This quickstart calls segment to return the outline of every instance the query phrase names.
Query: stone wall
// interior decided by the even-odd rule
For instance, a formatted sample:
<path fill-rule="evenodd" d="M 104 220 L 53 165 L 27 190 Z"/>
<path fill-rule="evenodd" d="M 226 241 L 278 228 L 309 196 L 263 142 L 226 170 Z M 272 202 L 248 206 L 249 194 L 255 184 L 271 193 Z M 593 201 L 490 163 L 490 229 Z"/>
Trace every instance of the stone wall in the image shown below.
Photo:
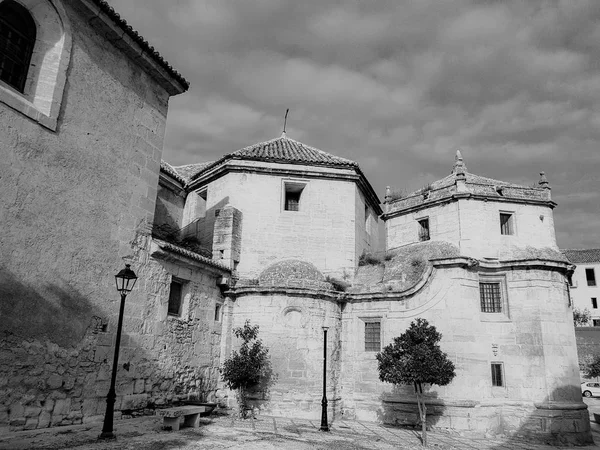
<path fill-rule="evenodd" d="M 441 346 L 456 366 L 456 378 L 446 387 L 431 386 L 427 391 L 429 401 L 437 405 L 433 425 L 477 431 L 500 433 L 517 433 L 526 428 L 528 433 L 548 433 L 552 430 L 587 433 L 589 429 L 585 408 L 582 404 L 576 358 L 572 351 L 575 345 L 572 321 L 562 272 L 539 269 L 494 271 L 493 276 L 505 278 L 507 298 L 507 315 L 480 313 L 479 278 L 491 273 L 476 266 L 472 269 L 437 267 L 425 287 L 415 295 L 395 301 L 359 301 L 347 303 L 342 316 L 342 365 L 341 372 L 342 412 L 344 416 L 366 420 L 379 420 L 388 423 L 404 423 L 411 420 L 415 399 L 411 387 L 395 388 L 379 381 L 375 352 L 364 352 L 364 326 L 368 320 L 380 320 L 382 347 L 401 334 L 417 316 L 425 318 L 443 334 Z M 493 361 L 504 364 L 505 387 L 492 387 L 490 365 Z M 512 416 L 505 415 L 514 407 L 522 411 Z M 540 415 L 545 415 L 545 421 L 533 420 Z M 541 410 L 554 412 L 541 414 Z M 533 422 L 539 425 L 534 431 Z"/>
<path fill-rule="evenodd" d="M 153 225 L 156 227 L 166 225 L 174 230 L 179 230 L 182 226 L 182 217 L 185 200 L 185 194 L 183 191 L 177 192 L 172 189 L 166 187 L 161 184 L 158 187 Z"/>
<path fill-rule="evenodd" d="M 119 303 L 113 277 L 127 260 L 138 273 L 139 239 L 146 239 L 153 219 L 169 95 L 143 70 L 94 31 L 72 6 L 76 2 L 64 2 L 72 40 L 70 63 L 56 131 L 52 131 L 0 102 L 0 147 L 3 157 L 0 163 L 0 186 L 4 200 L 0 206 L 2 233 L 0 237 L 0 383 L 0 431 L 83 422 L 103 412 Z M 173 368 L 166 364 L 158 369 L 159 357 L 148 354 L 162 343 L 156 313 L 147 303 L 142 270 L 139 285 L 127 300 L 119 379 L 117 408 L 128 408 L 140 403 L 137 398 L 166 399 L 175 381 Z M 164 292 L 152 298 L 164 303 Z"/>
<path fill-rule="evenodd" d="M 137 256 L 140 264 L 135 266 L 139 279 L 134 291 L 126 300 L 116 388 L 117 397 L 115 410 L 125 412 L 150 407 L 193 396 L 206 400 L 213 400 L 219 375 L 218 368 L 220 358 L 221 320 L 215 320 L 215 306 L 223 301 L 215 279 L 223 272 L 210 268 L 195 267 L 180 260 L 166 261 L 161 253 L 159 260 L 149 255 L 151 238 L 142 236 L 138 240 Z M 0 379 L 3 383 L 0 410 L 0 430 L 29 429 L 94 421 L 103 418 L 106 406 L 105 399 L 108 392 L 113 361 L 116 317 L 95 309 L 81 339 L 72 345 L 62 346 L 48 339 L 35 339 L 19 336 L 15 333 L 3 333 L 0 343 Z M 170 283 L 173 276 L 185 281 L 184 300 L 181 317 L 167 315 Z M 74 332 L 74 327 L 66 324 L 65 332 Z M 113 302 L 114 312 L 118 311 L 117 302 Z"/>
<path fill-rule="evenodd" d="M 285 177 L 258 173 L 230 172 L 208 184 L 207 211 L 221 208 L 224 204 L 229 204 L 242 212 L 244 219 L 244 231 L 242 236 L 240 264 L 237 269 L 242 277 L 255 277 L 268 265 L 281 259 L 293 258 L 312 262 L 325 274 L 341 276 L 345 268 L 350 273 L 354 269 L 356 249 L 355 240 L 355 183 L 350 181 L 307 178 L 302 178 L 300 174 L 292 177 Z M 283 180 L 300 180 L 307 183 L 302 195 L 300 211 L 284 211 L 283 206 Z M 298 166 L 289 165 L 299 174 Z"/>
<path fill-rule="evenodd" d="M 430 235 L 431 240 L 440 240 L 456 244 L 461 250 L 461 254 L 475 258 L 512 259 L 519 249 L 540 248 L 547 248 L 558 251 L 555 238 L 553 216 L 551 207 L 513 203 L 461 199 L 443 204 L 420 209 L 386 220 L 386 244 L 388 249 L 419 241 L 417 220 L 429 217 Z M 511 235 L 501 235 L 499 215 L 501 211 L 514 213 L 514 227 L 515 233 Z"/>
<path fill-rule="evenodd" d="M 300 295 L 291 297 L 281 293 L 263 295 L 243 295 L 236 299 L 232 309 L 232 328 L 241 327 L 247 319 L 253 325 L 259 325 L 259 337 L 270 352 L 273 368 L 277 378 L 266 397 L 258 396 L 253 403 L 266 413 L 283 416 L 318 419 L 321 413 L 323 358 L 323 325 L 328 324 L 327 367 L 327 397 L 329 402 L 330 418 L 337 417 L 339 413 L 341 391 L 338 384 L 340 373 L 341 351 L 340 342 L 340 308 L 336 301 Z M 234 338 L 232 344 L 234 349 L 240 343 Z"/>

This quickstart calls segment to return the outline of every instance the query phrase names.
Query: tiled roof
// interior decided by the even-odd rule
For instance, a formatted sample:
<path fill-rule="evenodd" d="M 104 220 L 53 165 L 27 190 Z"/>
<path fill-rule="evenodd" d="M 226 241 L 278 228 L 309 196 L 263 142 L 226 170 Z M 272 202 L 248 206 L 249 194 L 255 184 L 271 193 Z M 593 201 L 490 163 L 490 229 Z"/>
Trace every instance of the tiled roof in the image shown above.
<path fill-rule="evenodd" d="M 232 272 L 229 268 L 223 265 L 218 262 L 194 252 L 171 243 L 157 239 L 154 240 L 160 248 L 189 258 L 194 260 L 227 272 Z"/>
<path fill-rule="evenodd" d="M 206 162 L 202 163 L 191 164 L 180 166 L 175 166 L 173 167 L 186 181 L 190 179 L 195 175 L 203 170 L 207 167 L 213 164 L 213 162 Z"/>
<path fill-rule="evenodd" d="M 217 161 L 204 167 L 191 178 L 193 178 L 213 167 L 218 165 L 227 160 L 236 159 L 253 160 L 271 162 L 290 163 L 312 165 L 317 165 L 339 167 L 353 167 L 358 168 L 358 164 L 351 160 L 336 156 L 287 137 L 285 133 L 280 137 L 246 147 L 226 155 Z"/>
<path fill-rule="evenodd" d="M 100 9 L 102 11 L 107 14 L 110 19 L 141 47 L 144 51 L 148 53 L 153 60 L 164 69 L 176 80 L 184 86 L 186 91 L 189 87 L 189 82 L 164 59 L 146 40 L 123 19 L 120 16 L 105 0 L 92 0 Z"/>
<path fill-rule="evenodd" d="M 160 169 L 162 171 L 166 173 L 178 181 L 183 185 L 185 185 L 186 181 L 186 180 L 183 176 L 178 173 L 178 171 L 165 161 L 161 160 Z"/>
<path fill-rule="evenodd" d="M 567 257 L 570 262 L 575 264 L 588 263 L 600 263 L 600 249 L 561 249 L 561 252 Z"/>

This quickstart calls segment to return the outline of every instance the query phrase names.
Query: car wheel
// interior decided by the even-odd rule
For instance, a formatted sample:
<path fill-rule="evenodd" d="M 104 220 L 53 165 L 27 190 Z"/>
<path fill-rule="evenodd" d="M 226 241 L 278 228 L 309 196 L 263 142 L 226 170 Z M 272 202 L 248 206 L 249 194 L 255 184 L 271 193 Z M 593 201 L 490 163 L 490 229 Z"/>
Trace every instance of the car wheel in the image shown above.
<path fill-rule="evenodd" d="M 591 392 L 586 390 L 586 391 L 583 392 L 583 395 L 588 398 L 592 397 L 592 393 Z"/>

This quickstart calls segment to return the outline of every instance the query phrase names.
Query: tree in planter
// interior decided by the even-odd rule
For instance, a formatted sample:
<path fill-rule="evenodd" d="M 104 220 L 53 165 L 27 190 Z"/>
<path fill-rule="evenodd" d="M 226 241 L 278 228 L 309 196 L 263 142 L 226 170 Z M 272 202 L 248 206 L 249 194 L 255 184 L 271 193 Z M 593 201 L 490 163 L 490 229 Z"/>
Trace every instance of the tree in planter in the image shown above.
<path fill-rule="evenodd" d="M 585 377 L 589 379 L 593 379 L 599 377 L 600 377 L 600 355 L 595 355 L 590 362 L 586 365 L 585 372 Z"/>
<path fill-rule="evenodd" d="M 257 386 L 268 387 L 269 381 L 273 375 L 270 360 L 268 356 L 268 349 L 263 346 L 262 342 L 258 337 L 259 325 L 251 326 L 248 319 L 243 326 L 233 330 L 234 334 L 237 338 L 242 339 L 242 343 L 239 351 L 233 351 L 231 355 L 223 364 L 221 370 L 220 368 L 222 379 L 230 390 L 236 390 L 241 416 L 246 419 L 246 413 L 249 409 L 247 396 L 248 394 L 248 389 Z"/>
<path fill-rule="evenodd" d="M 422 428 L 422 444 L 427 447 L 426 420 L 426 408 L 423 397 L 423 384 L 433 384 L 444 386 L 450 383 L 455 376 L 455 369 L 454 365 L 440 348 L 438 343 L 441 339 L 441 335 L 426 319 L 417 318 L 403 334 L 396 338 L 377 355 L 379 374 L 379 380 L 397 385 L 403 384 L 414 385 Z"/>
<path fill-rule="evenodd" d="M 591 318 L 591 314 L 589 310 L 589 309 L 586 308 L 582 310 L 578 308 L 573 308 L 573 315 L 574 325 L 577 326 L 587 326 Z"/>

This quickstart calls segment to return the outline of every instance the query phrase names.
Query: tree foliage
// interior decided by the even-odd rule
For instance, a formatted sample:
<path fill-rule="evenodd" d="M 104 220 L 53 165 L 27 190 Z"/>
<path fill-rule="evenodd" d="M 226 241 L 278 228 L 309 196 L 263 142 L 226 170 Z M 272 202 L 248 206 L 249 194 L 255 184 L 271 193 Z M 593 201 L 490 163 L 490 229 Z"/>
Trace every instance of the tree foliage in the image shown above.
<path fill-rule="evenodd" d="M 577 326 L 586 326 L 589 322 L 591 319 L 591 315 L 590 310 L 586 308 L 582 310 L 578 308 L 573 308 L 573 315 L 574 325 Z"/>
<path fill-rule="evenodd" d="M 380 380 L 396 385 L 406 384 L 414 386 L 421 420 L 423 437 L 423 444 L 427 446 L 426 425 L 426 407 L 422 396 L 423 392 L 422 385 L 428 384 L 444 386 L 450 383 L 455 376 L 455 367 L 438 345 L 442 336 L 426 319 L 418 318 L 410 324 L 409 328 L 401 335 L 397 337 L 377 355 L 379 374 Z"/>
<path fill-rule="evenodd" d="M 271 378 L 272 372 L 268 349 L 263 346 L 262 342 L 258 337 L 259 325 L 251 326 L 249 321 L 246 321 L 243 327 L 240 327 L 233 330 L 235 336 L 243 341 L 238 351 L 233 351 L 230 357 L 224 361 L 223 366 L 220 368 L 222 379 L 226 384 L 228 388 L 237 391 L 239 405 L 241 413 L 245 416 L 245 412 L 248 408 L 247 395 L 248 389 L 256 386 L 262 384 L 266 386 L 264 378 Z"/>
<path fill-rule="evenodd" d="M 589 379 L 600 377 L 600 355 L 595 355 L 591 361 L 586 365 L 585 372 L 585 377 Z"/>

